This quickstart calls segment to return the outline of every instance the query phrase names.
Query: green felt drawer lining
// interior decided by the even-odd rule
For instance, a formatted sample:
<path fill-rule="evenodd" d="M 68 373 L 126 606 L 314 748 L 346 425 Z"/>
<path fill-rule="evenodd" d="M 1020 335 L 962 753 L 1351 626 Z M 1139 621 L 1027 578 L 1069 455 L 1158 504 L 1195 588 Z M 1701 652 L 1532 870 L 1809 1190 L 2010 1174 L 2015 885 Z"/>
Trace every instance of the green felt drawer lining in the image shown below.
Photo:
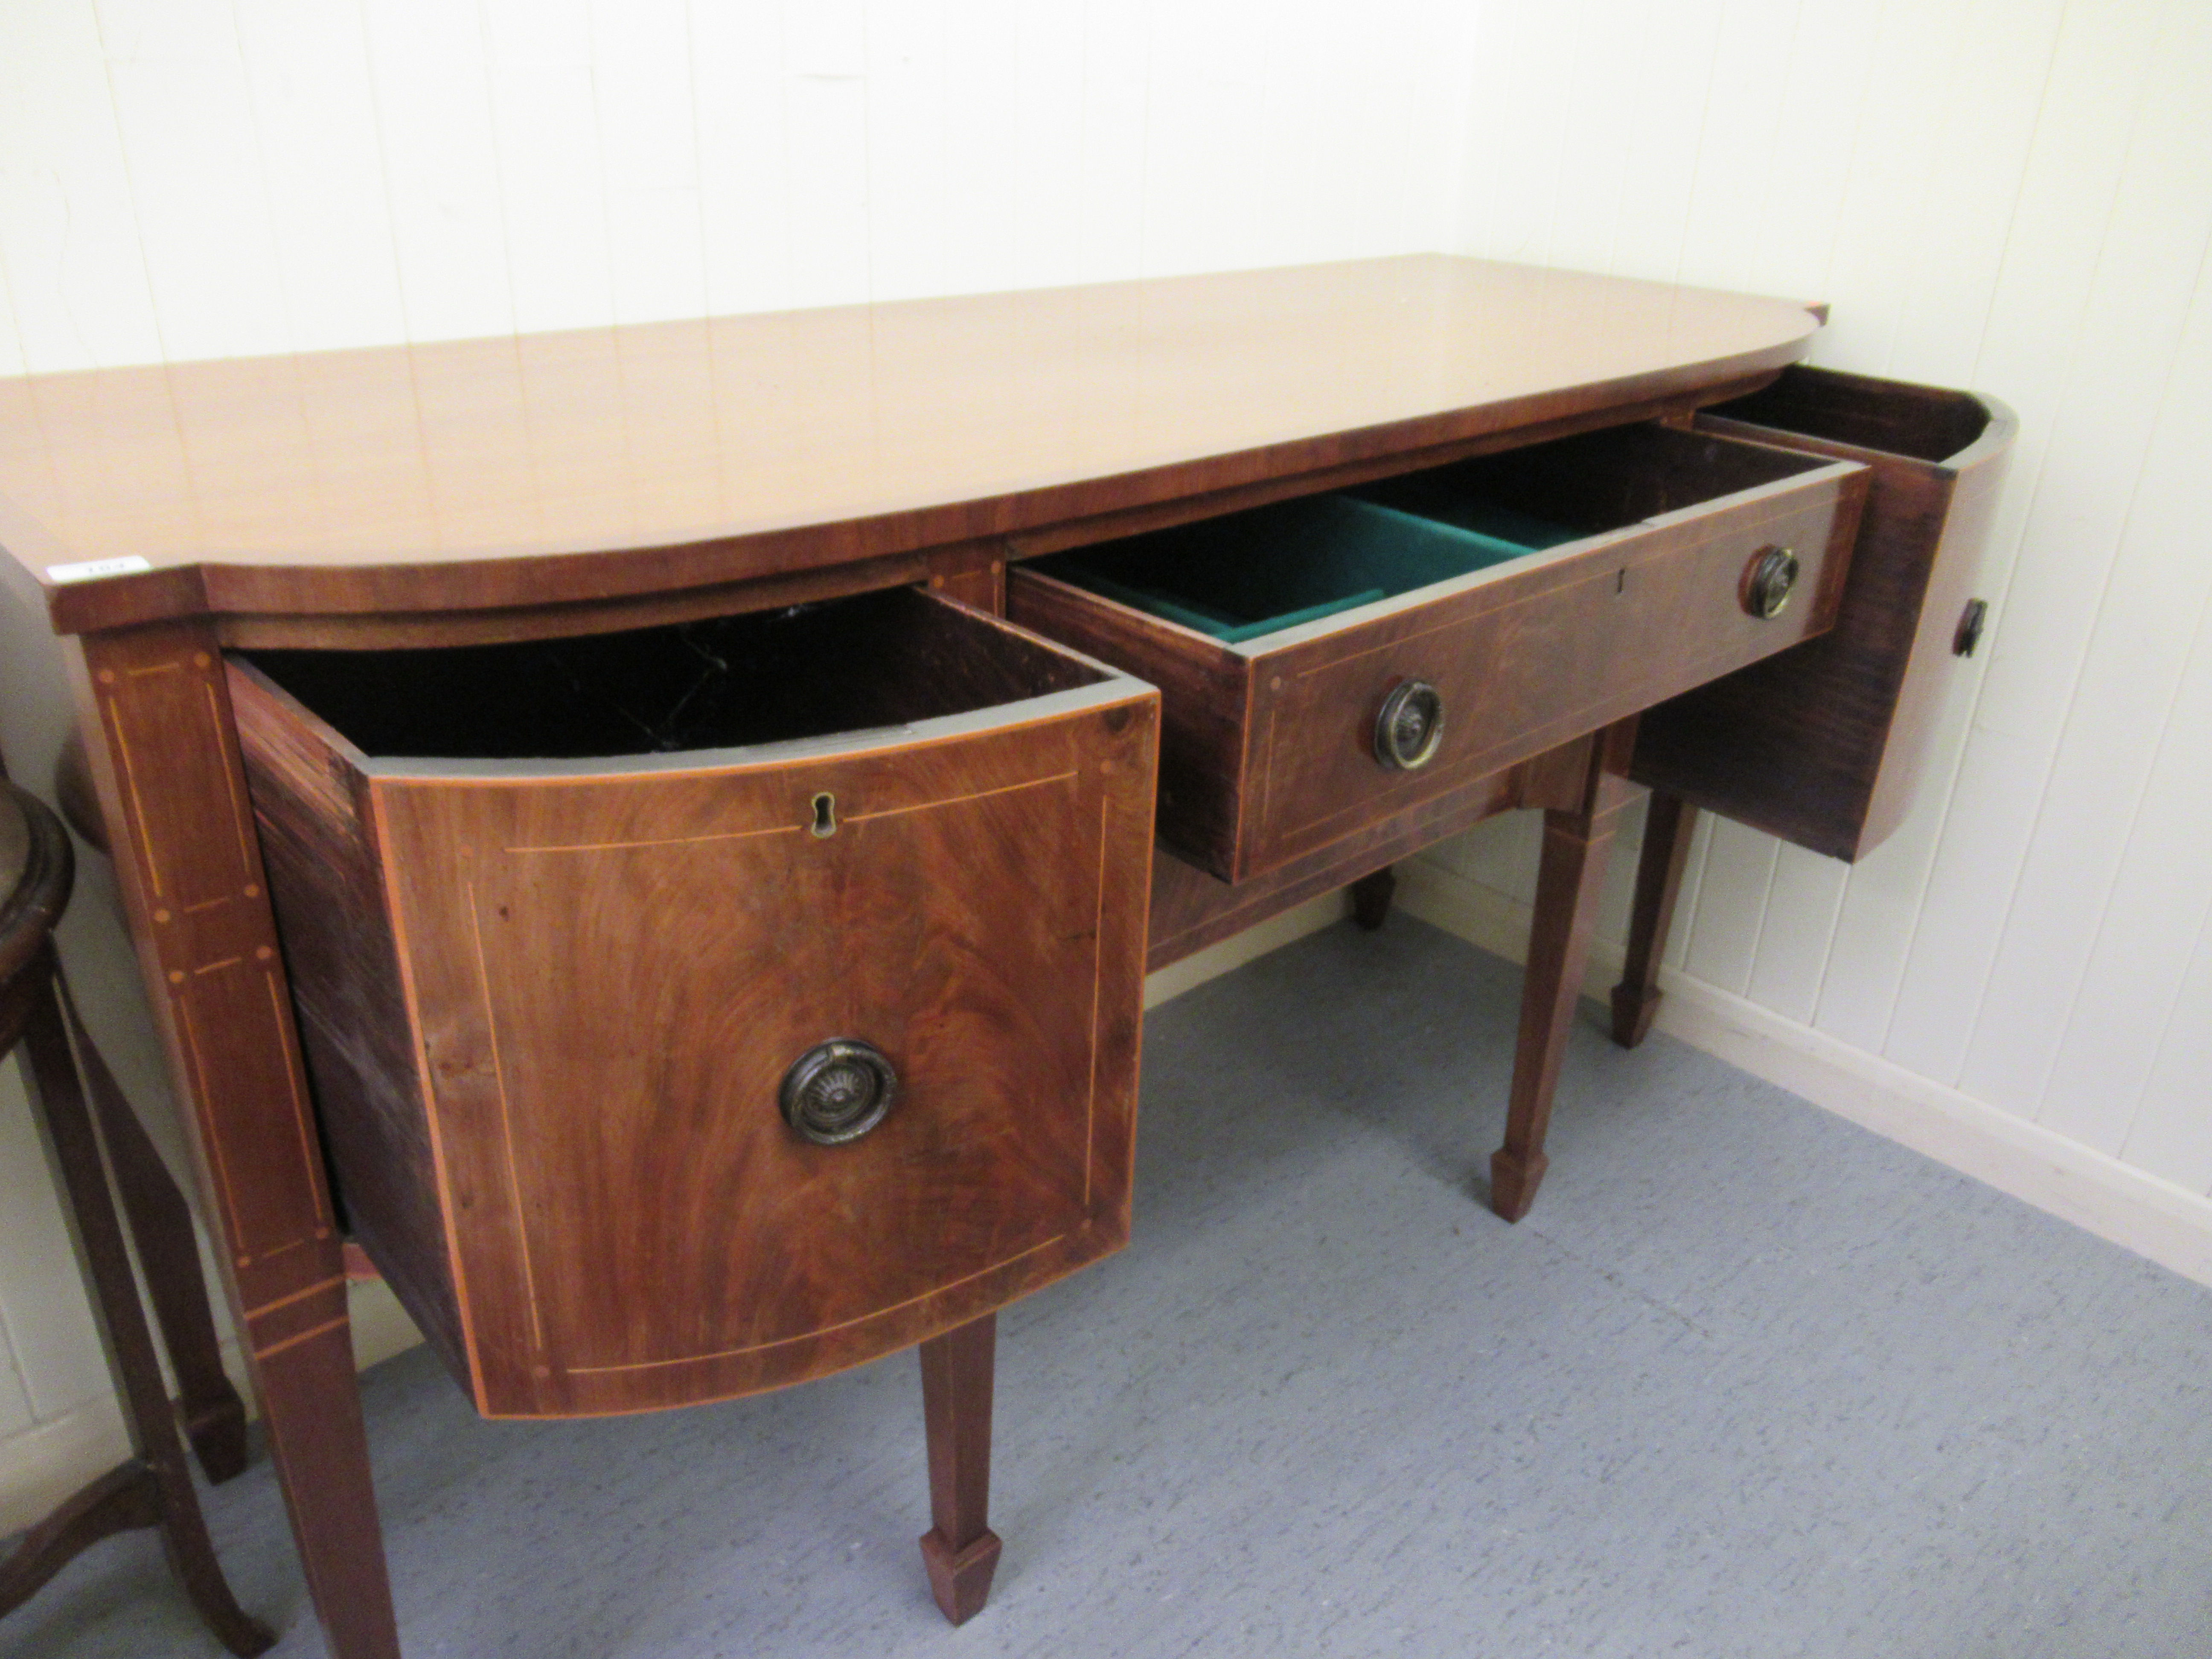
<path fill-rule="evenodd" d="M 1233 644 L 1453 579 L 1572 538 L 1579 532 L 1482 503 L 1455 503 L 1456 522 L 1346 494 L 1294 500 L 1076 550 L 1039 561 L 1038 569 L 1123 604 Z"/>

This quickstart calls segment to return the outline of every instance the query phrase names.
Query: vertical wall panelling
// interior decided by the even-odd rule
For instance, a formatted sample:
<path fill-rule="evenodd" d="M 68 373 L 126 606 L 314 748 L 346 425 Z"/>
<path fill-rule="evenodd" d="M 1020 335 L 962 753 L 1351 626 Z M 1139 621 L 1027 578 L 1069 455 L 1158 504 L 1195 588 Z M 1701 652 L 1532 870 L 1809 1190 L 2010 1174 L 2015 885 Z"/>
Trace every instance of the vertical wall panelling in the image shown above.
<path fill-rule="evenodd" d="M 49 4 L 0 6 L 0 264 L 5 264 L 21 358 L 31 372 L 161 361 L 164 354 L 147 278 L 147 265 L 91 0 L 52 0 Z"/>
<path fill-rule="evenodd" d="M 2191 1192 L 2212 1191 L 2212 1113 L 2204 1103 L 2212 1098 L 2212 915 L 2200 919 L 2197 945 L 2179 995 L 2170 1012 L 2133 1128 L 2122 1148 L 2122 1158 L 2140 1167 L 2160 1170 Z"/>
<path fill-rule="evenodd" d="M 1022 287 L 1065 285 L 1079 280 L 1086 269 L 1084 228 L 1086 202 L 1069 181 L 1082 179 L 1084 150 L 1085 17 L 1078 6 L 1024 8 L 1017 28 L 1014 118 L 1017 138 L 1011 200 L 1018 238 L 1015 252 L 1016 282 Z"/>
<path fill-rule="evenodd" d="M 1626 113 L 1639 137 L 1629 149 L 1622 198 L 1606 268 L 1619 270 L 1650 271 L 1672 277 L 1682 264 L 1693 193 L 1707 155 L 1735 145 L 1706 142 L 1717 113 L 1712 100 L 1723 11 L 1723 0 L 1675 0 L 1650 9 Z M 1670 106 L 1696 112 L 1691 118 L 1668 118 Z"/>
<path fill-rule="evenodd" d="M 2070 9 L 2060 30 L 1972 384 L 1998 391 L 2020 415 L 2022 437 L 1991 538 L 1993 618 L 1973 732 L 1950 801 L 1883 1053 L 1907 1068 L 1944 1082 L 1956 1082 L 2032 825 L 2057 711 L 2039 730 L 2021 708 L 2056 680 L 2069 681 L 2064 633 L 2094 595 L 2094 578 L 2072 574 L 2072 561 L 2094 545 L 2099 522 L 2117 520 L 2113 474 L 2132 471 L 2128 447 L 2079 409 L 2105 366 L 2083 347 L 2112 222 L 2164 9 L 2153 0 L 2112 0 Z M 2141 406 L 2119 412 L 2129 428 L 2144 416 Z"/>
<path fill-rule="evenodd" d="M 1019 64 L 1018 7 L 1010 0 L 976 0 L 976 3 L 947 3 L 943 7 L 944 81 L 942 155 L 946 185 L 943 227 L 944 278 L 948 291 L 988 291 L 1013 287 L 1017 281 L 1015 198 L 1018 112 L 1012 90 Z"/>
<path fill-rule="evenodd" d="M 793 303 L 786 179 L 787 155 L 782 95 L 781 9 L 770 0 L 693 0 L 690 14 L 693 94 L 700 165 L 702 236 L 708 310 L 715 313 L 775 309 Z"/>
<path fill-rule="evenodd" d="M 234 13 L 288 320 L 295 348 L 305 349 L 350 346 L 404 337 L 405 325 L 362 20 L 356 8 L 301 5 L 295 0 L 239 0 Z"/>
<path fill-rule="evenodd" d="M 1837 860 L 1791 845 L 1778 845 L 1760 931 L 1745 994 L 1751 1000 L 1806 1025 L 1813 1024 L 1846 880 L 1848 868 Z"/>
<path fill-rule="evenodd" d="M 1092 0 L 1084 7 L 1082 150 L 1079 189 L 1084 206 L 1081 231 L 1085 272 L 1101 280 L 1134 276 L 1143 270 L 1143 237 L 1147 159 L 1149 11 L 1146 9 Z"/>
<path fill-rule="evenodd" d="M 1684 964 L 1689 974 L 1741 996 L 1747 994 L 1776 866 L 1778 844 L 1770 837 L 1727 819 L 1712 819 L 1707 858 L 1695 908 L 1687 917 L 1687 939 Z"/>
<path fill-rule="evenodd" d="M 903 0 L 872 0 L 865 18 L 867 89 L 867 197 L 870 228 L 867 276 L 872 297 L 884 299 L 942 292 L 945 285 L 945 27 L 939 8 Z"/>
<path fill-rule="evenodd" d="M 1788 76 L 1773 72 L 1774 64 L 1790 63 L 1793 41 L 1802 22 L 1803 5 L 1765 0 L 1729 0 L 1721 12 L 1675 276 L 1679 281 L 1738 289 L 1749 285 L 1777 155 L 1796 153 L 1802 115 L 1785 100 Z"/>
<path fill-rule="evenodd" d="M 2170 7 L 2111 223 L 2083 345 L 2088 371 L 2076 380 L 2058 436 L 2072 454 L 2106 445 L 2094 495 L 2075 504 L 2085 516 L 2060 521 L 2063 550 L 2031 527 L 2007 626 L 2041 623 L 2045 677 L 2031 688 L 2021 675 L 1995 683 L 2008 659 L 1994 660 L 1984 718 L 2012 718 L 2053 745 L 2028 846 L 1960 1080 L 1966 1093 L 2034 1117 L 2175 687 L 2212 574 L 2212 561 L 2174 555 L 2197 539 L 2185 502 L 2201 506 L 2203 434 L 2212 427 L 2212 314 L 2189 329 L 2191 306 L 2212 313 L 2205 258 L 2212 215 L 2212 11 L 2187 3 Z M 2053 1102 L 2061 1131 L 2110 1152 L 2124 1133 L 2125 1109 L 2115 1102 Z M 2020 584 L 2035 578 L 2033 615 Z"/>
<path fill-rule="evenodd" d="M 787 132 L 787 221 L 790 228 L 794 296 L 803 305 L 859 303 L 869 298 L 867 163 L 865 13 L 859 0 L 830 0 L 827 3 L 786 7 L 783 34 L 784 112 Z"/>
<path fill-rule="evenodd" d="M 608 325 L 616 320 L 613 263 L 588 15 L 581 0 L 544 6 L 496 0 L 483 9 L 492 135 L 498 169 L 501 222 L 509 256 L 515 325 L 523 331 Z"/>
<path fill-rule="evenodd" d="M 698 140 L 694 111 L 690 26 L 686 0 L 594 0 L 592 33 L 599 133 L 605 171 L 606 205 L 617 323 L 700 316 L 707 304 Z"/>
<path fill-rule="evenodd" d="M 478 9 L 434 0 L 362 0 L 404 315 L 410 338 L 418 341 L 510 333 L 516 328 L 514 283 L 505 231 L 489 70 Z"/>
<path fill-rule="evenodd" d="M 2164 727 L 2107 906 L 2044 1095 L 2043 1122 L 2065 1133 L 2077 1124 L 2119 1155 L 2201 1188 L 2212 1187 L 2203 1160 L 2212 1154 L 2212 1080 L 2199 1066 L 2194 1091 L 2175 1085 L 2179 1054 L 2212 1054 L 2212 1006 L 2200 971 L 2192 976 L 2191 963 L 2212 941 L 2212 868 L 2203 852 L 2212 842 L 2212 765 L 2205 758 L 2212 718 L 2212 605 L 2200 605 L 2194 647 Z"/>

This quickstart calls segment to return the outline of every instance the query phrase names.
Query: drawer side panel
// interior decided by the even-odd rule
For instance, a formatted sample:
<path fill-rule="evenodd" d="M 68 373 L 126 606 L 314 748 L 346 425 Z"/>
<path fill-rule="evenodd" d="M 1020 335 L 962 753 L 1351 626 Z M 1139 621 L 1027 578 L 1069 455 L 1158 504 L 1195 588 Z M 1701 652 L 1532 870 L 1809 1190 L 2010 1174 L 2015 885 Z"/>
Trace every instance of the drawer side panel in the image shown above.
<path fill-rule="evenodd" d="M 1892 832 L 1911 804 L 1954 666 L 1951 639 L 1978 572 L 1980 550 L 2011 449 L 2014 422 L 1999 412 L 1968 452 L 1940 462 L 1707 416 L 1699 424 L 1727 434 L 1865 463 L 1870 470 L 1870 489 L 1835 628 L 1820 639 L 1699 688 L 1648 712 L 1640 726 L 1632 776 L 1812 850 L 1849 860 L 1869 852 Z M 1928 397 L 1925 389 L 1891 383 L 1904 422 Z M 1885 383 L 1855 382 L 1863 396 L 1879 394 Z"/>
<path fill-rule="evenodd" d="M 433 1154 L 395 945 L 387 918 L 373 832 L 356 805 L 358 781 L 311 718 L 250 667 L 232 660 L 228 668 L 244 763 L 326 1159 L 332 1168 L 345 1220 L 455 1376 L 475 1393 L 448 1252 Z"/>

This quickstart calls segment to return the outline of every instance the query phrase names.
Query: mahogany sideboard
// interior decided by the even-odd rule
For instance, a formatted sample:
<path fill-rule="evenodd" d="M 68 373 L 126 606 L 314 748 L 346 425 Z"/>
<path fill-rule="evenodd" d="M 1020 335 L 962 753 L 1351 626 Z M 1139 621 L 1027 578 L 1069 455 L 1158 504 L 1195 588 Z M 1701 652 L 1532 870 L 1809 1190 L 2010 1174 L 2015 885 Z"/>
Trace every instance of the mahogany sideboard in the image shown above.
<path fill-rule="evenodd" d="M 363 1247 L 483 1413 L 526 1418 L 650 1409 L 787 1384 L 920 1344 L 933 1519 L 922 1551 L 939 1604 L 957 1622 L 982 1605 L 999 1549 L 986 1518 L 994 1309 L 1126 1242 L 1143 973 L 1348 883 L 1376 920 L 1395 860 L 1510 806 L 1547 813 L 1517 1062 L 1490 1198 L 1510 1219 L 1527 1210 L 1612 828 L 1640 781 L 1665 792 L 1648 842 L 1623 1040 L 1640 1036 L 1692 803 L 1851 857 L 1883 833 L 1904 799 L 2010 420 L 1972 398 L 1796 369 L 1819 323 L 1799 304 L 1424 255 L 1291 270 L 0 381 L 0 573 L 68 639 L 87 757 L 317 1611 L 339 1659 L 398 1654 L 346 1323 L 344 1243 Z"/>

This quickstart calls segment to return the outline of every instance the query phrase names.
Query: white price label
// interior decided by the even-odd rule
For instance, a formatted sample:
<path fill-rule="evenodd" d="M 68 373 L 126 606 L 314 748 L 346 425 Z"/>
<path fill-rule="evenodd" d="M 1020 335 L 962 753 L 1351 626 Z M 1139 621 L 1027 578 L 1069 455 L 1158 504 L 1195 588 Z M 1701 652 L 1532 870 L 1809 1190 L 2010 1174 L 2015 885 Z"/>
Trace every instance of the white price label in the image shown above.
<path fill-rule="evenodd" d="M 58 565 L 47 568 L 46 576 L 55 584 L 67 584 L 102 578 L 148 572 L 153 568 L 144 556 L 127 556 L 95 561 Z"/>

